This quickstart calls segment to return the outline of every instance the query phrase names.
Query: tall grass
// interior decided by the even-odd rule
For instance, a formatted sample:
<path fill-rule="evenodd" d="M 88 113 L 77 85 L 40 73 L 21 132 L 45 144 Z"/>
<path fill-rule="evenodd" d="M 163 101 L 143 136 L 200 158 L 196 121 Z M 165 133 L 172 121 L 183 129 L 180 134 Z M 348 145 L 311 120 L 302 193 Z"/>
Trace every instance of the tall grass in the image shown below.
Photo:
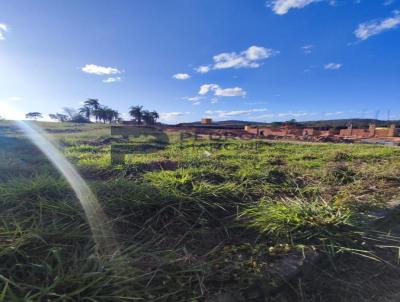
<path fill-rule="evenodd" d="M 9 125 L 0 123 L 0 285 L 0 301 L 211 301 L 234 296 L 240 301 L 266 301 L 271 290 L 276 288 L 277 280 L 271 272 L 285 256 L 309 249 L 340 254 L 345 251 L 365 256 L 377 246 L 399 246 L 398 240 L 369 228 L 375 210 L 378 214 L 388 201 L 400 195 L 400 178 L 397 171 L 400 166 L 400 154 L 397 149 L 380 146 L 272 143 L 261 144 L 258 150 L 248 148 L 251 143 L 241 142 L 246 148 L 233 149 L 213 148 L 205 141 L 172 144 L 163 150 L 153 153 L 128 156 L 126 165 L 114 166 L 110 164 L 110 151 L 109 129 L 103 125 L 44 124 L 64 145 L 66 155 L 82 172 L 113 222 L 121 248 L 121 254 L 113 260 L 96 258 L 93 240 L 81 209 L 70 188 L 40 153 Z M 390 231 L 380 225 L 381 230 Z"/>
<path fill-rule="evenodd" d="M 263 201 L 258 205 L 245 210 L 241 216 L 247 219 L 248 225 L 270 236 L 279 243 L 315 243 L 323 240 L 341 236 L 344 230 L 354 227 L 354 218 L 352 212 L 347 208 L 335 206 L 321 199 L 312 200 L 310 201 L 298 198 L 286 198 L 278 201 Z"/>

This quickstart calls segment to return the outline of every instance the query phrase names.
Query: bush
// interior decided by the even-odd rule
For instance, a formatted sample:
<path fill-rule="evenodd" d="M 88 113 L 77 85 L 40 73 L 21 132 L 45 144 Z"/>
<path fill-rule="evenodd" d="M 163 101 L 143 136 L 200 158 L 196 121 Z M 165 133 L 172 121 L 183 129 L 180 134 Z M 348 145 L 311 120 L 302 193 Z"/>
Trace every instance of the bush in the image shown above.
<path fill-rule="evenodd" d="M 73 116 L 70 121 L 70 122 L 77 123 L 90 123 L 90 120 L 89 120 L 83 116 L 78 114 L 78 115 Z"/>
<path fill-rule="evenodd" d="M 333 160 L 337 162 L 344 161 L 348 161 L 352 160 L 352 155 L 344 151 L 336 151 L 333 156 Z"/>
<path fill-rule="evenodd" d="M 351 183 L 355 181 L 357 177 L 357 173 L 351 168 L 344 164 L 339 164 L 335 165 L 329 169 L 328 170 L 328 178 L 334 182 L 340 185 L 345 185 Z"/>

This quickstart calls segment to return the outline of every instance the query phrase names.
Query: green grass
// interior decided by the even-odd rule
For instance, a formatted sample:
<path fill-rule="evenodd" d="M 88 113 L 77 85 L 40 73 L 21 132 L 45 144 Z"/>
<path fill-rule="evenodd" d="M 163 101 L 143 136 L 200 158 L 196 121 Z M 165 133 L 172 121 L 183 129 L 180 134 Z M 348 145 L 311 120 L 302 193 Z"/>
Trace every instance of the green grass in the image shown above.
<path fill-rule="evenodd" d="M 270 267 L 284 255 L 300 254 L 306 250 L 327 251 L 331 260 L 338 254 L 359 254 L 376 259 L 375 245 L 386 245 L 388 238 L 370 228 L 371 213 L 384 209 L 387 203 L 400 197 L 400 149 L 382 146 L 325 144 L 295 144 L 284 142 L 259 142 L 256 150 L 254 142 L 229 140 L 229 148 L 203 140 L 177 143 L 177 134 L 170 134 L 171 144 L 158 152 L 126 156 L 126 165 L 112 166 L 110 162 L 110 131 L 107 126 L 97 124 L 87 125 L 40 123 L 60 144 L 66 156 L 79 170 L 95 193 L 111 220 L 121 251 L 115 258 L 98 257 L 83 211 L 67 183 L 40 153 L 11 123 L 0 121 L 0 301 L 214 301 L 220 293 L 235 293 L 239 301 L 262 301 L 278 284 Z M 398 246 L 398 240 L 391 238 L 391 246 Z"/>

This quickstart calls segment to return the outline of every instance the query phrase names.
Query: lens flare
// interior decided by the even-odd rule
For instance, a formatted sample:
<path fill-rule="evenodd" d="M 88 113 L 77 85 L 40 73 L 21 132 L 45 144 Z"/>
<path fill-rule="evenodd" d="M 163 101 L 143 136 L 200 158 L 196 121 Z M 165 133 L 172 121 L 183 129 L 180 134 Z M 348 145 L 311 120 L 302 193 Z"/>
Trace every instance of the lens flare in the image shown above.
<path fill-rule="evenodd" d="M 118 251 L 117 244 L 114 238 L 109 221 L 103 211 L 97 199 L 85 181 L 69 161 L 65 157 L 52 141 L 48 138 L 46 133 L 42 129 L 30 122 L 22 121 L 17 121 L 18 126 L 23 130 L 32 143 L 39 148 L 66 179 L 76 194 L 83 208 L 92 232 L 93 237 L 97 247 L 98 253 L 103 256 L 112 256 Z"/>

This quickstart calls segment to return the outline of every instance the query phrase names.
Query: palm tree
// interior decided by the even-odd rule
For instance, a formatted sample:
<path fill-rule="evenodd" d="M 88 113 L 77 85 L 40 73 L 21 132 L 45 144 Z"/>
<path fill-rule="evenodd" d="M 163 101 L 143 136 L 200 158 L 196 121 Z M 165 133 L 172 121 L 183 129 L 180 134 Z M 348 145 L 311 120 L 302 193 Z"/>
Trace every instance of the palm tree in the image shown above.
<path fill-rule="evenodd" d="M 113 121 L 114 117 L 114 112 L 116 112 L 112 109 L 107 107 L 104 108 L 105 121 L 108 121 L 106 122 L 111 123 Z"/>
<path fill-rule="evenodd" d="M 79 109 L 79 113 L 86 117 L 89 121 L 92 114 L 92 110 L 89 106 L 85 105 Z"/>
<path fill-rule="evenodd" d="M 102 107 L 98 109 L 100 114 L 99 119 L 100 117 L 100 120 L 104 123 L 106 123 L 107 118 L 107 114 L 106 109 L 105 107 Z"/>
<path fill-rule="evenodd" d="M 96 109 L 97 109 L 101 106 L 98 99 L 92 99 L 91 98 L 87 99 L 84 103 L 84 106 L 86 106 L 95 110 Z"/>
<path fill-rule="evenodd" d="M 142 118 L 146 125 L 150 125 L 153 124 L 153 119 L 151 114 L 148 110 L 144 110 L 143 112 L 142 110 Z"/>
<path fill-rule="evenodd" d="M 141 125 L 142 119 L 142 112 L 143 106 L 141 106 L 137 105 L 139 106 L 134 106 L 130 107 L 130 109 L 129 113 L 134 119 L 138 125 Z"/>
<path fill-rule="evenodd" d="M 94 112 L 100 108 L 101 106 L 98 99 L 93 99 L 89 98 L 84 102 L 84 106 L 83 107 L 79 109 L 79 113 L 82 114 L 89 120 L 92 115 L 94 115 Z M 98 119 L 99 118 L 96 118 L 96 122 Z"/>
<path fill-rule="evenodd" d="M 92 114 L 95 118 L 95 119 L 97 123 L 100 119 L 101 121 L 102 109 L 102 108 L 98 108 L 94 110 L 92 110 Z"/>
<path fill-rule="evenodd" d="M 105 106 L 100 106 L 95 110 L 93 111 L 93 115 L 94 115 L 97 121 L 101 121 L 104 123 L 111 123 L 117 121 L 119 117 L 119 115 L 118 111 L 117 111 Z"/>
<path fill-rule="evenodd" d="M 118 111 L 117 110 L 113 110 L 113 116 L 112 114 L 113 118 L 113 121 L 117 123 L 119 122 L 120 115 Z"/>
<path fill-rule="evenodd" d="M 152 116 L 153 122 L 155 125 L 158 119 L 159 119 L 159 115 L 157 111 L 153 111 L 150 113 Z"/>

